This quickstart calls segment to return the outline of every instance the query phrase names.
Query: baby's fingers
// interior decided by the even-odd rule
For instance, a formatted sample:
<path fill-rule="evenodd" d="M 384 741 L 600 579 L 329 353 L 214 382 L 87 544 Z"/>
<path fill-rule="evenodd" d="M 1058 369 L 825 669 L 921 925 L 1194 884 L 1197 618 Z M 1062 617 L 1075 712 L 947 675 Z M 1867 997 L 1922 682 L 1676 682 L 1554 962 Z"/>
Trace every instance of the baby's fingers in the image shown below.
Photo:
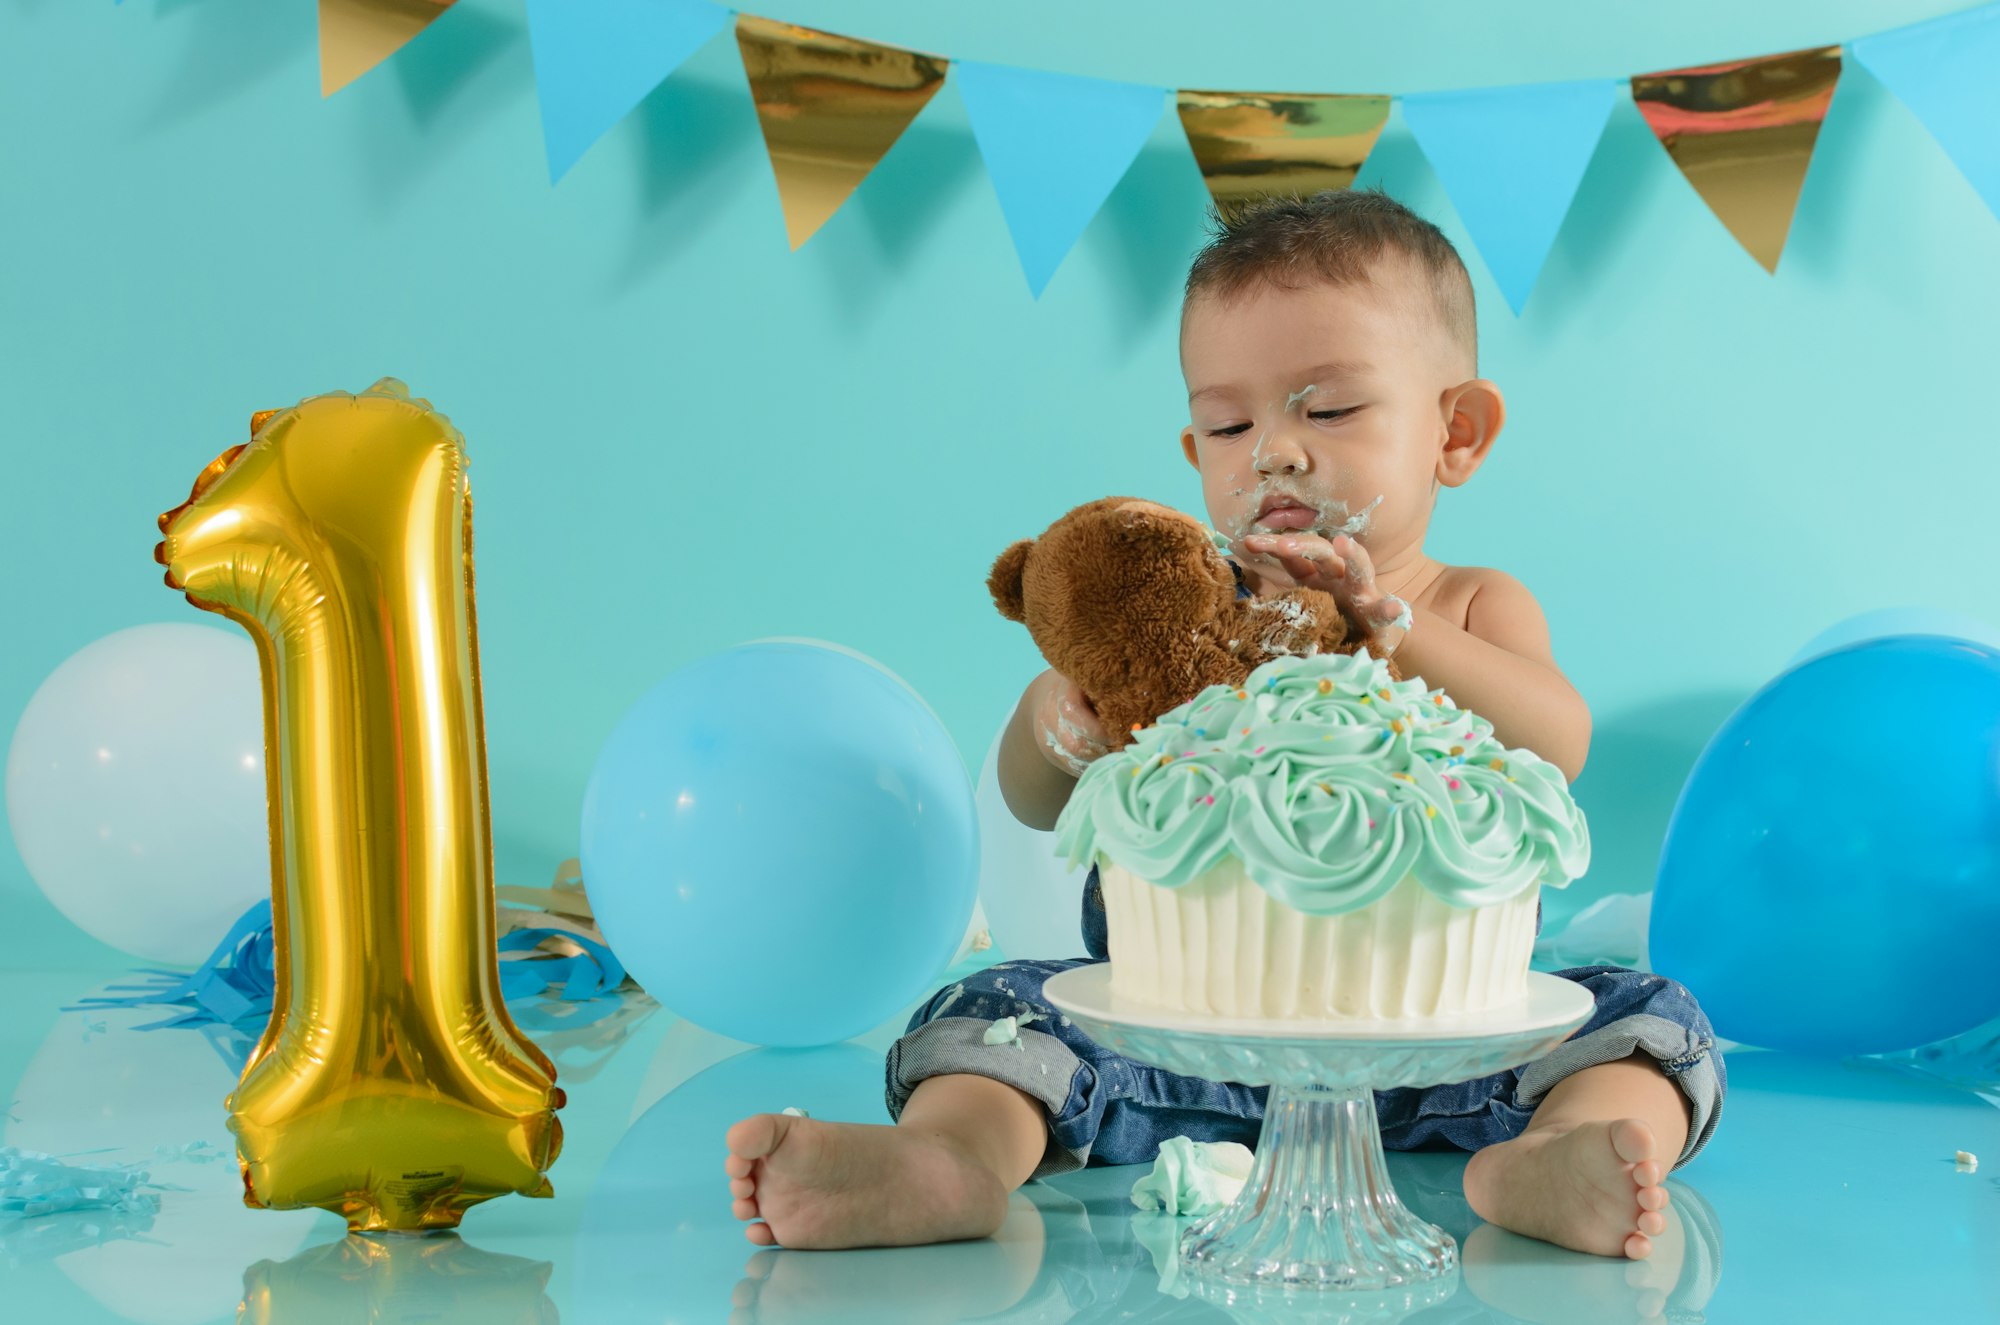
<path fill-rule="evenodd" d="M 1064 733 L 1084 746 L 1096 748 L 1100 752 L 1107 746 L 1109 737 L 1094 709 L 1079 691 L 1075 698 L 1065 697 L 1059 701 L 1057 717 L 1059 726 Z"/>
<path fill-rule="evenodd" d="M 1039 728 L 1044 757 L 1071 776 L 1080 777 L 1090 763 L 1106 751 L 1082 744 L 1077 738 L 1062 732 L 1060 728 L 1044 725 Z"/>
<path fill-rule="evenodd" d="M 1069 695 L 1075 688 L 1064 678 L 1045 693 L 1036 713 L 1035 725 L 1044 756 L 1054 765 L 1078 777 L 1089 763 L 1108 751 L 1093 729 L 1097 721 L 1079 692 Z"/>
<path fill-rule="evenodd" d="M 1256 535 L 1244 539 L 1244 547 L 1263 553 L 1278 562 L 1295 583 L 1322 586 L 1330 581 L 1342 579 L 1347 574 L 1347 563 L 1334 549 L 1333 545 L 1316 536 L 1280 536 Z"/>
<path fill-rule="evenodd" d="M 1371 586 L 1375 575 L 1371 559 L 1365 548 L 1355 539 L 1348 535 L 1341 535 L 1333 544 L 1336 551 L 1345 562 L 1345 576 L 1356 586 Z"/>

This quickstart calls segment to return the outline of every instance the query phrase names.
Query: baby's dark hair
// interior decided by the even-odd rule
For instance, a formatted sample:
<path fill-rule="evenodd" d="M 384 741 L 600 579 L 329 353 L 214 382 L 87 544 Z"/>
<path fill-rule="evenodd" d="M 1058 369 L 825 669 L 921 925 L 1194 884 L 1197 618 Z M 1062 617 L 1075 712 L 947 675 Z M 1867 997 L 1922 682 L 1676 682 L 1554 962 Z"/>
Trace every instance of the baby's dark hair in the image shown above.
<path fill-rule="evenodd" d="M 1209 212 L 1212 237 L 1192 261 L 1186 284 L 1182 314 L 1200 298 L 1230 299 L 1261 282 L 1292 290 L 1313 282 L 1341 285 L 1371 283 L 1385 256 L 1399 256 L 1410 262 L 1428 285 L 1431 301 L 1450 342 L 1461 348 L 1471 372 L 1477 373 L 1477 328 L 1473 288 L 1459 253 L 1439 228 L 1382 190 L 1324 190 L 1308 196 L 1276 195 Z"/>

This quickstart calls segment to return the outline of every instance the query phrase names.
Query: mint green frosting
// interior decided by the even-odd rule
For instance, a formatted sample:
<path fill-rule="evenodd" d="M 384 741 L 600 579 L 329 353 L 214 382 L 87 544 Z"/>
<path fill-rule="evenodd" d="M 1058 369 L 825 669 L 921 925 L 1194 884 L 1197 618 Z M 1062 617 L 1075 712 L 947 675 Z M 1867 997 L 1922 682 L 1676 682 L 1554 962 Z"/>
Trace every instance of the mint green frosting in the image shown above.
<path fill-rule="evenodd" d="M 1182 887 L 1231 854 L 1268 893 L 1303 913 L 1332 916 L 1372 904 L 1408 875 L 1452 906 L 1477 907 L 1504 901 L 1534 885 L 1561 886 L 1583 873 L 1589 862 L 1588 828 L 1560 770 L 1530 751 L 1502 746 L 1489 723 L 1417 679 L 1391 680 L 1386 662 L 1363 651 L 1353 655 L 1281 656 L 1254 669 L 1242 687 L 1214 686 L 1135 733 L 1132 744 L 1089 765 L 1057 823 L 1057 847 L 1074 864 L 1111 862 L 1158 886 Z"/>
<path fill-rule="evenodd" d="M 1198 1142 L 1186 1136 L 1175 1136 L 1162 1141 L 1152 1170 L 1134 1182 L 1129 1196 L 1133 1205 L 1143 1211 L 1160 1211 L 1170 1215 L 1206 1215 L 1228 1206 L 1240 1192 L 1253 1166 L 1254 1152 L 1237 1142 Z"/>

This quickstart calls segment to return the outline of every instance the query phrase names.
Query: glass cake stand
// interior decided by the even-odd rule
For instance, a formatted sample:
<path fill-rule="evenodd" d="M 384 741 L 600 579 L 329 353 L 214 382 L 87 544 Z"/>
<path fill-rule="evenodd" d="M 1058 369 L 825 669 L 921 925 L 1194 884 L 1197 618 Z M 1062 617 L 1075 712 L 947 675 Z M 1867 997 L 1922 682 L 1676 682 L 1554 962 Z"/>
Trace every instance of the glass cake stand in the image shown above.
<path fill-rule="evenodd" d="M 1405 1023 L 1244 1019 L 1175 1012 L 1112 992 L 1109 963 L 1093 963 L 1053 975 L 1042 986 L 1045 998 L 1094 1041 L 1126 1057 L 1186 1076 L 1271 1087 L 1252 1170 L 1235 1203 L 1188 1226 L 1179 1249 L 1189 1279 L 1248 1290 L 1325 1289 L 1371 1293 L 1416 1288 L 1456 1272 L 1459 1251 L 1451 1235 L 1412 1214 L 1400 1201 L 1387 1173 L 1372 1091 L 1468 1081 L 1526 1063 L 1552 1048 L 1588 1019 L 1595 1005 L 1590 992 L 1572 981 L 1530 971 L 1525 1001 L 1496 1011 Z"/>

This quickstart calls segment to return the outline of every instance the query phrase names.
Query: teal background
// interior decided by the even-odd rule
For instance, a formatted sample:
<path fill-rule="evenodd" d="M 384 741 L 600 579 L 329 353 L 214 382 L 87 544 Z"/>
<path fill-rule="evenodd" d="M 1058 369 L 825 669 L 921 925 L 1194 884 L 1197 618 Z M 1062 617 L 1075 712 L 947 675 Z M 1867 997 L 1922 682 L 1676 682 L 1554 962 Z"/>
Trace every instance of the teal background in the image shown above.
<path fill-rule="evenodd" d="M 833 638 L 883 661 L 931 701 L 973 768 L 1039 662 L 1023 630 L 997 617 L 981 583 L 994 555 L 1080 500 L 1134 491 L 1198 511 L 1198 487 L 1175 442 L 1186 415 L 1175 350 L 1178 283 L 1203 234 L 1205 192 L 1171 113 L 1039 302 L 1031 300 L 955 90 L 949 83 L 857 194 L 803 250 L 792 253 L 731 35 L 709 44 L 552 189 L 547 181 L 521 0 L 462 0 L 398 57 L 327 102 L 318 96 L 314 4 L 297 0 L 0 0 L 0 433 L 9 521 L 0 562 L 0 730 L 65 656 L 114 628 L 195 617 L 150 562 L 155 520 L 259 409 L 397 374 L 453 417 L 471 444 L 493 819 L 501 880 L 540 884 L 570 854 L 590 762 L 623 709 L 680 663 L 749 638 L 781 634 Z M 1622 95 L 1525 316 L 1510 314 L 1397 113 L 1362 174 L 1437 220 L 1465 251 L 1480 301 L 1484 372 L 1506 389 L 1511 419 L 1487 468 L 1441 502 L 1428 550 L 1443 560 L 1505 568 L 1542 598 L 1560 662 L 1594 708 L 1596 741 L 1576 791 L 1592 819 L 1598 861 L 1586 881 L 1549 900 L 1555 918 L 1600 894 L 1647 888 L 1673 798 L 1707 735 L 1816 632 L 1847 613 L 1907 603 L 2000 618 L 1987 531 L 2000 457 L 1990 441 L 2000 225 L 1908 111 L 1848 61 L 1776 277 L 1765 274 L 1707 211 Z M 1608 76 L 1833 43 L 1970 6 L 1825 0 L 1609 8 L 1582 0 L 1509 9 L 1471 0 L 1363 6 L 1033 2 L 948 7 L 916 0 L 768 0 L 762 14 L 960 57 L 1177 86 L 1395 92 Z M 11 849 L 0 850 L 0 918 L 16 968 L 120 965 L 44 902 Z M 1850 721 L 1942 721 L 1894 701 Z"/>

